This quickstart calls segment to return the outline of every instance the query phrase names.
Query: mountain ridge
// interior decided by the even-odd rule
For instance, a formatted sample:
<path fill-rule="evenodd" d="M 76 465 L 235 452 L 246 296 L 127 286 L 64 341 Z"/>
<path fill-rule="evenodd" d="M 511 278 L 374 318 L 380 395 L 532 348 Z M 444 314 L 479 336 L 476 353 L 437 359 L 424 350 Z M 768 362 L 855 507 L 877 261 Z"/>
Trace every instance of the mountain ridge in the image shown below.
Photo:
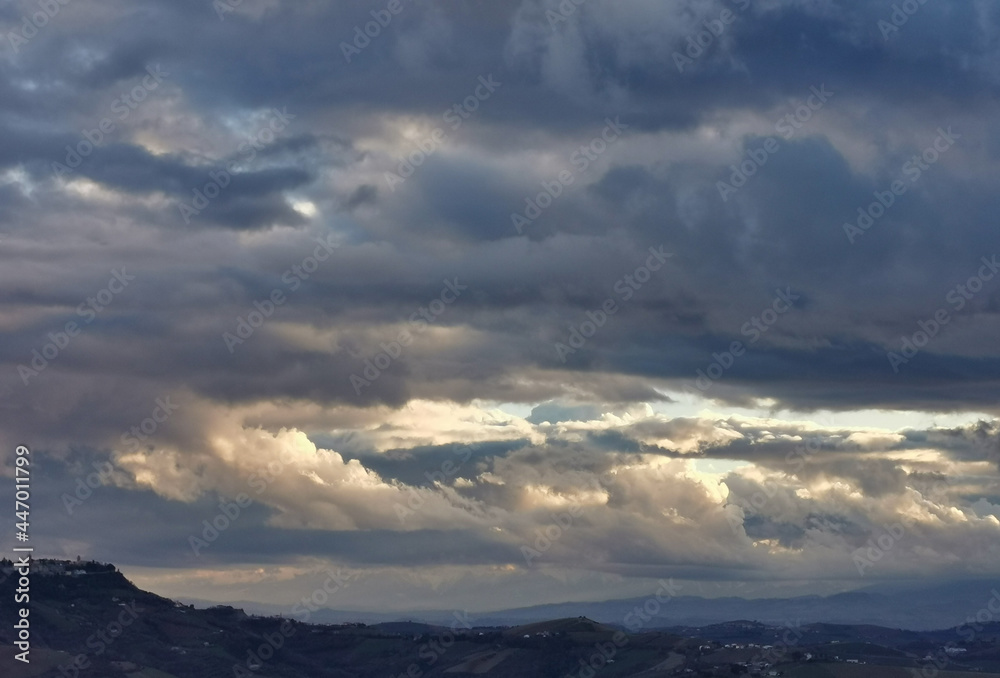
<path fill-rule="evenodd" d="M 960 625 L 983 608 L 995 597 L 1000 605 L 1000 582 L 992 580 L 958 580 L 923 588 L 919 583 L 905 585 L 895 582 L 885 590 L 879 585 L 823 596 L 816 595 L 764 598 L 677 596 L 669 599 L 644 627 L 665 628 L 672 626 L 702 626 L 742 619 L 754 619 L 774 624 L 811 623 L 871 624 L 911 630 L 932 630 Z M 555 618 L 587 616 L 601 623 L 622 625 L 626 616 L 647 601 L 648 596 L 598 601 L 552 603 L 473 613 L 475 619 L 484 625 L 518 625 Z M 448 622 L 453 614 L 450 610 L 418 610 L 383 613 L 371 611 L 322 608 L 310 613 L 310 619 L 324 623 L 417 621 L 432 624 Z M 244 601 L 235 603 L 245 608 L 270 614 L 288 614 L 289 607 Z M 212 604 L 203 600 L 184 598 L 185 603 Z"/>

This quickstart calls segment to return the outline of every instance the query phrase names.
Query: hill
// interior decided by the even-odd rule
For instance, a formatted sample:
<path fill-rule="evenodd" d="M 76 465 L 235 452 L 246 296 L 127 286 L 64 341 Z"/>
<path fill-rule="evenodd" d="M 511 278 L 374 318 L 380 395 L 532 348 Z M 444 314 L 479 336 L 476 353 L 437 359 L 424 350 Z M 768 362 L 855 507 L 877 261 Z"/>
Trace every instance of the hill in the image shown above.
<path fill-rule="evenodd" d="M 873 586 L 863 590 L 824 596 L 801 596 L 789 598 L 763 598 L 749 599 L 736 597 L 706 598 L 695 596 L 676 596 L 663 606 L 643 628 L 662 628 L 680 625 L 705 626 L 737 619 L 752 619 L 771 624 L 781 624 L 791 620 L 803 623 L 825 622 L 852 625 L 866 624 L 914 630 L 931 630 L 960 625 L 995 596 L 1000 597 L 995 580 L 970 580 L 927 586 L 918 581 L 907 585 Z M 497 611 L 476 616 L 488 624 L 521 624 L 540 620 L 581 615 L 609 624 L 620 624 L 631 611 L 645 603 L 646 598 L 551 604 Z"/>
<path fill-rule="evenodd" d="M 942 676 L 1000 678 L 1000 662 L 1000 623 L 985 624 L 970 638 L 954 629 L 929 632 L 904 631 L 869 625 L 813 624 L 791 627 L 744 620 L 706 626 L 631 633 L 583 616 L 570 616 L 511 627 L 430 625 L 410 621 L 375 624 L 309 624 L 281 617 L 258 617 L 231 606 L 220 605 L 199 609 L 138 589 L 111 564 L 34 561 L 31 582 L 31 664 L 16 662 L 11 650 L 0 655 L 0 676 L 16 678 L 245 678 L 458 678 L 465 676 L 536 678 L 595 676 L 611 678 L 661 678 L 667 676 L 749 676 L 764 675 L 853 677 L 908 675 L 915 669 L 933 667 Z M 13 605 L 0 606 L 0 642 L 12 647 L 15 618 Z M 17 577 L 0 580 L 0 599 L 12 600 Z"/>
<path fill-rule="evenodd" d="M 762 598 L 675 596 L 661 606 L 643 625 L 644 630 L 678 626 L 701 627 L 737 619 L 752 619 L 769 624 L 781 624 L 791 620 L 801 623 L 833 623 L 845 625 L 870 625 L 919 631 L 927 631 L 959 625 L 995 597 L 1000 600 L 996 580 L 965 580 L 928 586 L 922 582 L 872 586 L 861 590 L 825 596 L 800 596 L 788 598 Z M 478 623 L 493 626 L 511 626 L 582 615 L 605 624 L 622 626 L 630 613 L 647 602 L 645 597 L 591 602 L 569 602 L 476 613 Z M 322 609 L 311 614 L 311 620 L 327 623 L 342 623 L 353 621 L 376 623 L 405 619 L 434 624 L 449 623 L 451 613 L 434 610 L 414 610 L 402 613 Z M 276 614 L 284 608 L 243 601 L 238 604 L 263 614 Z M 199 606 L 207 601 L 192 601 Z"/>

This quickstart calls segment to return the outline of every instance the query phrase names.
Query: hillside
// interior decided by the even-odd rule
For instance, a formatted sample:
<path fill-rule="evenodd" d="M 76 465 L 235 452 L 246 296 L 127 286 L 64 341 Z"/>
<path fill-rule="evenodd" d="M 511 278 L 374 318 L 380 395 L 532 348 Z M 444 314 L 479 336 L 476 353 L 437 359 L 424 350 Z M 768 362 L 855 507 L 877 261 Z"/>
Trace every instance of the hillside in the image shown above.
<path fill-rule="evenodd" d="M 410 622 L 322 625 L 275 617 L 255 617 L 228 605 L 198 609 L 138 589 L 112 565 L 34 560 L 31 582 L 31 664 L 15 662 L 13 650 L 0 654 L 0 676 L 16 678 L 208 678 L 257 676 L 261 678 L 457 678 L 464 676 L 539 678 L 588 675 L 612 678 L 658 678 L 677 675 L 717 676 L 764 675 L 857 677 L 907 675 L 912 668 L 932 666 L 961 675 L 1000 678 L 1000 638 L 1000 624 L 986 624 L 968 641 L 955 631 L 913 632 L 878 627 L 814 624 L 790 628 L 743 620 L 708 626 L 633 633 L 579 615 L 512 627 L 451 628 Z M 0 607 L 0 641 L 11 649 L 15 619 L 13 606 Z M 13 597 L 16 577 L 6 576 L 0 584 L 0 600 Z M 952 655 L 942 649 L 951 643 Z"/>

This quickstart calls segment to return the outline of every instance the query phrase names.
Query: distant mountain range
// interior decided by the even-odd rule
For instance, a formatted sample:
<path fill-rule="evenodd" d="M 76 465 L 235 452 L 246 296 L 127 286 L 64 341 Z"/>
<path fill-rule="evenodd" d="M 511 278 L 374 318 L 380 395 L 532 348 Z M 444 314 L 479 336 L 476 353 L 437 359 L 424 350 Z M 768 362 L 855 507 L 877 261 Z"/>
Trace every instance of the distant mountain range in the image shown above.
<path fill-rule="evenodd" d="M 753 620 L 768 624 L 807 623 L 866 624 L 912 630 L 930 630 L 958 626 L 987 606 L 992 598 L 994 609 L 1000 609 L 1000 580 L 967 580 L 926 586 L 907 583 L 875 586 L 857 591 L 826 596 L 803 596 L 788 598 L 747 599 L 738 597 L 706 598 L 694 596 L 678 596 L 659 606 L 659 612 L 643 623 L 645 629 L 664 628 L 676 626 L 703 626 L 741 619 Z M 584 616 L 606 624 L 625 626 L 627 614 L 647 603 L 647 597 L 596 602 L 571 602 L 493 611 L 473 615 L 477 624 L 494 626 L 524 624 L 556 618 Z M 450 624 L 452 611 L 420 610 L 402 613 L 384 613 L 323 609 L 312 613 L 310 620 L 317 623 L 416 621 L 433 624 Z M 248 610 L 269 614 L 287 613 L 289 608 L 244 601 L 234 603 Z M 185 600 L 204 605 L 205 601 Z"/>
<path fill-rule="evenodd" d="M 619 628 L 648 598 L 603 603 L 551 605 L 494 613 L 493 619 L 546 617 L 520 625 L 490 625 L 486 616 L 455 620 L 439 612 L 425 614 L 441 620 L 437 625 L 410 621 L 334 624 L 305 623 L 279 616 L 261 617 L 224 604 L 199 609 L 138 589 L 111 564 L 46 560 L 31 562 L 30 617 L 24 617 L 11 605 L 0 605 L 0 644 L 13 649 L 15 640 L 30 645 L 30 664 L 10 652 L 0 653 L 0 676 L 16 678 L 426 678 L 539 678 L 568 677 L 631 678 L 670 678 L 686 676 L 761 678 L 776 675 L 792 678 L 907 678 L 918 673 L 946 678 L 1000 678 L 1000 621 L 962 628 L 915 631 L 864 624 L 810 623 L 789 617 L 795 628 L 759 622 L 761 610 L 826 615 L 836 608 L 855 615 L 867 604 L 887 605 L 907 614 L 927 613 L 924 623 L 938 624 L 943 615 L 968 604 L 971 615 L 988 608 L 988 595 L 1000 597 L 991 582 L 968 582 L 916 592 L 912 589 L 869 591 L 838 596 L 761 601 L 737 599 L 676 598 L 665 604 L 664 614 L 628 631 Z M 686 615 L 729 614 L 748 605 L 757 611 L 750 618 L 703 626 L 672 625 L 658 630 L 652 626 Z M 0 600 L 12 600 L 20 581 L 9 561 L 0 560 Z M 602 610 L 609 624 L 578 614 L 558 616 L 561 610 L 586 608 Z M 930 610 L 946 601 L 953 607 Z"/>

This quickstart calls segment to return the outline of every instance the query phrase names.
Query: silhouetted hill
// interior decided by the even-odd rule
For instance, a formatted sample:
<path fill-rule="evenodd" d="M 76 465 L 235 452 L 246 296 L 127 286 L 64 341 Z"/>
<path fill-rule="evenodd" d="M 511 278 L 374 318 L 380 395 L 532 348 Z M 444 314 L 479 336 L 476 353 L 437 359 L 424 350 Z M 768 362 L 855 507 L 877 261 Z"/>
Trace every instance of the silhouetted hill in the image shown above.
<path fill-rule="evenodd" d="M 16 678 L 247 678 L 459 678 L 463 676 L 542 678 L 597 675 L 609 678 L 661 678 L 674 675 L 709 676 L 767 675 L 856 677 L 910 675 L 911 670 L 934 667 L 939 678 L 970 676 L 1000 678 L 1000 645 L 1000 622 L 928 632 L 906 631 L 872 625 L 813 624 L 777 625 L 746 619 L 703 626 L 676 626 L 667 630 L 630 633 L 583 615 L 567 616 L 510 627 L 433 625 L 409 621 L 365 625 L 359 623 L 339 625 L 308 624 L 278 617 L 259 617 L 227 604 L 198 609 L 138 589 L 110 564 L 34 560 L 31 581 L 31 664 L 19 663 L 13 657 L 15 606 L 0 605 L 0 640 L 9 650 L 0 656 L 0 676 Z M 0 599 L 10 601 L 18 581 L 8 574 L 0 583 Z"/>
<path fill-rule="evenodd" d="M 1000 582 L 984 580 L 941 584 L 930 587 L 895 585 L 884 591 L 880 587 L 828 596 L 804 596 L 789 598 L 746 599 L 737 597 L 707 598 L 679 595 L 663 605 L 642 628 L 661 628 L 678 625 L 705 626 L 737 619 L 751 619 L 770 624 L 826 622 L 851 625 L 868 624 L 915 630 L 931 630 L 960 625 L 995 598 L 994 606 L 1000 605 Z M 607 624 L 623 625 L 628 614 L 647 602 L 646 597 L 598 602 L 564 603 L 503 610 L 476 616 L 481 622 L 491 624 L 522 624 L 538 620 L 583 615 Z"/>

